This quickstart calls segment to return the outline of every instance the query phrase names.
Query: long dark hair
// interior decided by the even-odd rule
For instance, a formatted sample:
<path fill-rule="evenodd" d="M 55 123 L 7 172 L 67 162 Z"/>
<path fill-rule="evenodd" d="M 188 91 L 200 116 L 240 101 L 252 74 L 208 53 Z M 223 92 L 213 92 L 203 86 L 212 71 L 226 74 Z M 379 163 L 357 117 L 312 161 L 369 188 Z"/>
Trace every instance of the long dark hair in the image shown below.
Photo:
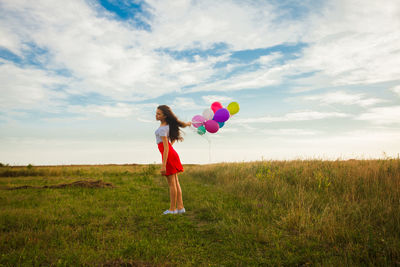
<path fill-rule="evenodd" d="M 183 137 L 181 135 L 181 130 L 178 128 L 182 127 L 182 128 L 186 127 L 185 123 L 179 120 L 175 114 L 174 114 L 169 106 L 165 105 L 161 105 L 156 108 L 162 111 L 166 118 L 165 119 L 167 123 L 169 126 L 169 137 L 171 141 L 171 142 L 175 140 L 179 141 L 183 141 Z"/>

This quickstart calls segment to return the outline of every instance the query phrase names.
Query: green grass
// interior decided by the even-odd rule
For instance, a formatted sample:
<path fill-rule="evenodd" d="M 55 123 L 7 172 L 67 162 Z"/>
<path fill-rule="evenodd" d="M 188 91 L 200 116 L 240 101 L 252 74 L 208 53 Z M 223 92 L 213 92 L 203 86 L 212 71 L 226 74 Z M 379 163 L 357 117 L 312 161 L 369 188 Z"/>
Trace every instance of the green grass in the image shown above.
<path fill-rule="evenodd" d="M 4 165 L 0 166 L 0 266 L 23 266 L 42 265 L 65 266 L 78 265 L 103 266 L 175 266 L 261 266 L 323 265 L 340 266 L 344 265 L 375 266 L 400 265 L 400 159 L 387 159 L 382 160 L 332 161 L 268 161 L 245 163 L 230 163 L 206 165 L 185 165 L 185 172 L 179 176 L 186 210 L 186 214 L 162 216 L 161 212 L 169 207 L 169 192 L 165 178 L 157 174 L 160 165 L 106 165 L 102 166 L 14 167 Z M 98 180 L 114 183 L 115 188 L 77 188 L 4 190 L 8 187 L 24 185 L 40 186 L 72 182 L 78 180 Z"/>

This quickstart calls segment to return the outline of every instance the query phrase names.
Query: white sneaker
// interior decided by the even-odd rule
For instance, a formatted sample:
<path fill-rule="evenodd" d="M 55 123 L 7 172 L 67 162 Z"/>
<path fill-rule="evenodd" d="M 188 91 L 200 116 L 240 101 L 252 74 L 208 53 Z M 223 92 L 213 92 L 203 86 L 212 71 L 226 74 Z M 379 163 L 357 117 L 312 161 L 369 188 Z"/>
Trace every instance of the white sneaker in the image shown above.
<path fill-rule="evenodd" d="M 181 208 L 183 209 L 178 209 L 177 212 L 178 214 L 185 213 L 185 211 L 186 213 L 185 208 Z"/>
<path fill-rule="evenodd" d="M 171 211 L 169 209 L 163 212 L 164 215 L 171 214 L 176 214 L 179 212 L 177 210 Z"/>

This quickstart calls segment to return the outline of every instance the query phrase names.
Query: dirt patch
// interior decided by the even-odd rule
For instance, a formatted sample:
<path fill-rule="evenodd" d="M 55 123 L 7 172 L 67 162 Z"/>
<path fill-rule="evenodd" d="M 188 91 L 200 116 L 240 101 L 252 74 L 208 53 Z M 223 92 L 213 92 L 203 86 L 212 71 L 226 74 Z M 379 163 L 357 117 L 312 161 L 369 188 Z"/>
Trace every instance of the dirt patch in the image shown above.
<path fill-rule="evenodd" d="M 127 267 L 141 267 L 166 266 L 173 266 L 171 265 L 166 264 L 158 265 L 154 264 L 140 261 L 131 260 L 115 259 L 102 264 L 99 266 L 110 267 L 122 266 Z"/>
<path fill-rule="evenodd" d="M 66 183 L 54 185 L 36 186 L 25 185 L 21 186 L 4 188 L 2 189 L 9 190 L 23 189 L 32 188 L 42 189 L 45 188 L 66 188 L 73 187 L 94 188 L 112 188 L 116 187 L 111 183 L 102 181 L 103 180 L 89 181 L 91 180 L 87 181 L 80 180 L 82 181 L 77 181 L 70 183 Z"/>

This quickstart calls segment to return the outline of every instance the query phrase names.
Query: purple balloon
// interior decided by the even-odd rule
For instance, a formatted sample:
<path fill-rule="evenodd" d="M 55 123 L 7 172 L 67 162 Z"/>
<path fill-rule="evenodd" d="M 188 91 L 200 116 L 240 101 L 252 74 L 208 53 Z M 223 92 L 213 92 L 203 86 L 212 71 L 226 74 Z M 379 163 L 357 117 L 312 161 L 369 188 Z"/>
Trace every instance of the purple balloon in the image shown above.
<path fill-rule="evenodd" d="M 209 120 L 205 122 L 204 125 L 207 131 L 211 133 L 215 133 L 219 130 L 219 126 L 218 122 L 217 122 L 213 120 Z"/>
<path fill-rule="evenodd" d="M 217 122 L 224 122 L 228 120 L 230 116 L 230 115 L 229 111 L 225 108 L 220 108 L 222 109 L 218 109 L 215 113 L 213 120 L 215 120 Z"/>

